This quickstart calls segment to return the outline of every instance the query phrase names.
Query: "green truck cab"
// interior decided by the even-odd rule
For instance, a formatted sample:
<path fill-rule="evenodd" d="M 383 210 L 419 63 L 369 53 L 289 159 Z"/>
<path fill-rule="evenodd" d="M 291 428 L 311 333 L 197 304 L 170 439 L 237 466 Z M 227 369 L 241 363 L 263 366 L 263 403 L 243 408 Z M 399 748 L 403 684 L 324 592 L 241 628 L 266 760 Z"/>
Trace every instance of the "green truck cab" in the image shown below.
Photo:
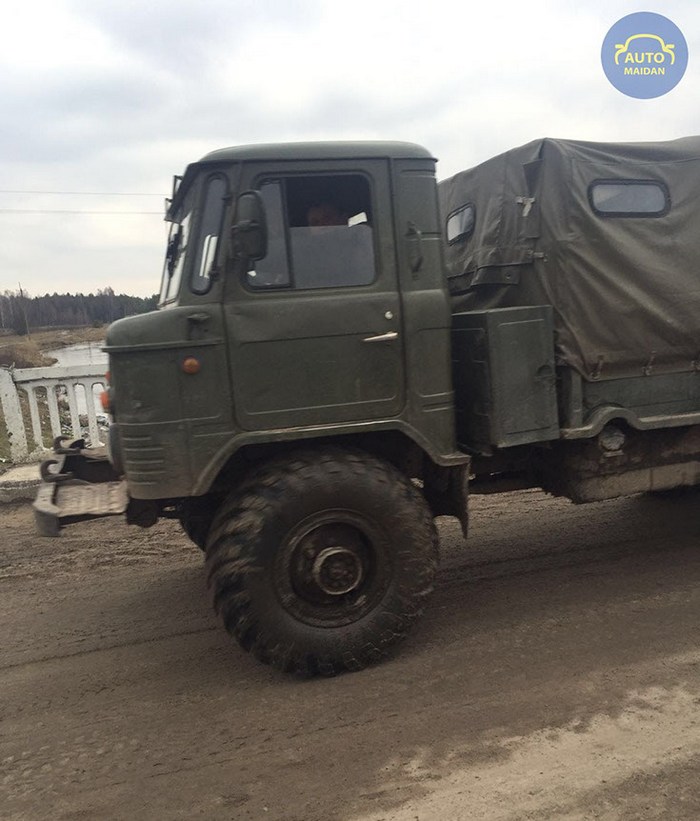
<path fill-rule="evenodd" d="M 161 517 L 177 517 L 191 540 L 205 551 L 208 581 L 225 626 L 256 657 L 286 671 L 327 674 L 359 668 L 386 655 L 419 616 L 432 585 L 439 555 L 434 516 L 456 515 L 467 535 L 467 493 L 536 486 L 582 501 L 694 484 L 700 479 L 700 299 L 697 286 L 697 216 L 690 215 L 689 182 L 700 177 L 699 140 L 661 144 L 615 145 L 543 140 L 515 150 L 437 185 L 434 158 L 418 145 L 391 142 L 286 144 L 229 148 L 210 153 L 177 178 L 166 216 L 170 228 L 158 311 L 117 321 L 108 329 L 110 431 L 109 456 L 60 441 L 34 506 L 41 531 L 55 535 L 62 523 L 122 512 L 129 522 L 149 527 Z M 678 240 L 681 263 L 668 259 L 667 231 L 691 218 Z M 655 266 L 664 257 L 664 279 Z"/>

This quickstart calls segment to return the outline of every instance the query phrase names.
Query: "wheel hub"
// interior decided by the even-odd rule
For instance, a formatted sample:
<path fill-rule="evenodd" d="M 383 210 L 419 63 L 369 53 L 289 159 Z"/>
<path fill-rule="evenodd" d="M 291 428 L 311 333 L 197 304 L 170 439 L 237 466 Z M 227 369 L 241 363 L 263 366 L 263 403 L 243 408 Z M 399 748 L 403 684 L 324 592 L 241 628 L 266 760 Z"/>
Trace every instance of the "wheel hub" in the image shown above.
<path fill-rule="evenodd" d="M 320 551 L 314 561 L 312 569 L 312 576 L 319 588 L 328 595 L 337 596 L 346 594 L 356 589 L 363 580 L 363 570 L 361 562 L 356 554 L 346 548 L 338 546 L 330 546 Z"/>
<path fill-rule="evenodd" d="M 275 583 L 279 599 L 287 612 L 300 621 L 313 625 L 327 627 L 339 627 L 355 622 L 374 608 L 386 591 L 390 579 L 389 562 L 384 549 L 384 535 L 371 520 L 349 511 L 332 509 L 315 513 L 304 520 L 282 541 L 275 560 Z"/>

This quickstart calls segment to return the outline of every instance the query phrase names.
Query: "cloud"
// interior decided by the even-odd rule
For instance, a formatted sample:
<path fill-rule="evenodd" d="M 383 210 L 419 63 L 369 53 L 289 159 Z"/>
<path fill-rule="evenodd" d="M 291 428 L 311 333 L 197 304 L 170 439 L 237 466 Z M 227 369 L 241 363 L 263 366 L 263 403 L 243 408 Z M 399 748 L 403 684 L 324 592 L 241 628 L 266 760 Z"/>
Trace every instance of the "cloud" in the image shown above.
<path fill-rule="evenodd" d="M 694 56 L 700 49 L 700 6 L 693 0 L 669 0 L 662 11 L 684 30 L 692 60 L 682 84 L 664 98 L 642 101 L 625 98 L 609 85 L 599 65 L 603 36 L 617 19 L 639 9 L 629 0 L 615 0 L 594 8 L 545 0 L 486 5 L 434 3 L 431 7 L 417 0 L 355 0 L 351 5 L 328 0 L 228 0 L 128 2 L 124 0 L 42 0 L 17 9 L 0 31 L 3 125 L 0 135 L 0 174 L 3 189 L 147 193 L 153 198 L 0 194 L 0 209 L 156 211 L 151 215 L 0 213 L 0 291 L 20 281 L 30 292 L 92 290 L 110 285 L 116 290 L 148 295 L 157 289 L 164 239 L 160 212 L 172 175 L 210 150 L 232 144 L 319 139 L 402 139 L 423 144 L 439 157 L 441 178 L 513 146 L 545 135 L 594 140 L 666 139 L 700 131 L 696 109 L 700 79 Z"/>

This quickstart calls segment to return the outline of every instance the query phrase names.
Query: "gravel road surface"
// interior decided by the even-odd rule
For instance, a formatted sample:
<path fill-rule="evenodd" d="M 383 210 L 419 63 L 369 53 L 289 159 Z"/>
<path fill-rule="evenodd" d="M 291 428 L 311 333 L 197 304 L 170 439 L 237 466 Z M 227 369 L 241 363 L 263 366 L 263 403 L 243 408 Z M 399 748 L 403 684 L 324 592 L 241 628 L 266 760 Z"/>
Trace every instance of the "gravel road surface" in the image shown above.
<path fill-rule="evenodd" d="M 277 819 L 287 821 L 439 821 L 464 819 L 699 819 L 700 809 L 700 494 L 674 498 L 639 497 L 579 507 L 534 491 L 473 498 L 473 530 L 466 548 L 453 521 L 441 519 L 442 570 L 424 619 L 391 660 L 363 672 L 326 679 L 298 680 L 262 667 L 230 641 L 210 611 L 200 552 L 187 542 L 176 523 L 162 522 L 150 530 L 129 529 L 118 518 L 70 526 L 58 540 L 37 537 L 28 504 L 0 506 L 0 615 L 2 634 L 0 665 L 0 818 L 5 819 Z"/>

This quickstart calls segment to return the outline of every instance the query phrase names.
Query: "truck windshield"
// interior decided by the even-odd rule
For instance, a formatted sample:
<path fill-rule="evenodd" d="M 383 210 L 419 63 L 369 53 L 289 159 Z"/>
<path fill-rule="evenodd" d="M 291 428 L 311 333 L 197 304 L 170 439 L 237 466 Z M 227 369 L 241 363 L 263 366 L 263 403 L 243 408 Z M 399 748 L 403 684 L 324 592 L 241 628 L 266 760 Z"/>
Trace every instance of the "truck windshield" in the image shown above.
<path fill-rule="evenodd" d="M 173 301 L 177 296 L 187 255 L 187 250 L 190 234 L 193 198 L 191 192 L 176 214 L 172 217 L 170 227 L 166 249 L 159 304 L 161 305 Z"/>
<path fill-rule="evenodd" d="M 222 222 L 227 200 L 228 183 L 224 175 L 217 173 L 195 182 L 184 198 L 168 216 L 170 227 L 166 250 L 159 302 L 161 306 L 176 301 L 186 269 L 191 289 L 197 295 L 208 291 L 215 276 L 215 262 Z"/>

